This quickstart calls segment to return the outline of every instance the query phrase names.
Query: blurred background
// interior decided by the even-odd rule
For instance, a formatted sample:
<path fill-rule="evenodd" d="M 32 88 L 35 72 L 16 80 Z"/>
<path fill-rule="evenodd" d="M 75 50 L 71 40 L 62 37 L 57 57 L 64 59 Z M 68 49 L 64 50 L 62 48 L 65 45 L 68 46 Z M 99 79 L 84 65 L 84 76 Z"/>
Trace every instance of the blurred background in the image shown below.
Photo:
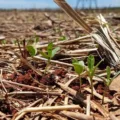
<path fill-rule="evenodd" d="M 48 8 L 55 9 L 59 7 L 54 3 L 54 1 L 53 0 L 0 0 L 0 9 L 43 9 Z M 73 6 L 71 7 L 78 8 L 97 8 L 95 7 L 101 8 L 116 7 L 120 7 L 120 0 L 65 0 L 71 5 Z"/>

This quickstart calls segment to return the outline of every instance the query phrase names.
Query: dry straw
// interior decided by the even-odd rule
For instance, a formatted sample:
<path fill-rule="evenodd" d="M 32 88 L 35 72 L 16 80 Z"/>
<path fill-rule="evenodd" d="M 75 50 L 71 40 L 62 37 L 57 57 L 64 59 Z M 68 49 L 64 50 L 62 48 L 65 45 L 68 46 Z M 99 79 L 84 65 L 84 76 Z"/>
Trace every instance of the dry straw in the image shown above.
<path fill-rule="evenodd" d="M 97 31 L 93 31 L 91 27 L 89 27 L 89 25 L 84 22 L 84 21 L 78 13 L 74 10 L 72 8 L 65 0 L 54 0 L 56 4 L 58 4 L 65 12 L 66 13 L 74 20 L 78 23 L 78 25 L 82 26 L 88 34 L 90 34 L 95 41 L 99 44 L 99 46 L 98 50 L 101 56 L 104 57 L 107 62 L 112 66 L 116 68 L 116 67 L 119 68 L 120 54 L 120 48 L 118 44 L 117 44 L 115 40 L 112 36 L 107 22 L 104 17 L 100 14 L 97 18 L 97 19 L 99 23 L 99 29 L 98 27 Z"/>

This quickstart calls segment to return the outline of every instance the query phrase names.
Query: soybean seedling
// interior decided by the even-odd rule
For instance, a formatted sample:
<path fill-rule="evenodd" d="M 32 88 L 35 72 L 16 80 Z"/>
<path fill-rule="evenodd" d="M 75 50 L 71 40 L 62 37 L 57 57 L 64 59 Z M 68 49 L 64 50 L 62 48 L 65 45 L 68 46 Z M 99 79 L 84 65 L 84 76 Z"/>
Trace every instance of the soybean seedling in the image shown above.
<path fill-rule="evenodd" d="M 47 71 L 47 69 L 50 64 L 51 59 L 54 57 L 58 50 L 60 50 L 60 47 L 58 47 L 54 48 L 54 46 L 52 42 L 50 42 L 47 47 L 47 53 L 45 52 L 40 51 L 40 53 L 43 57 L 47 59 L 47 64 L 45 70 L 45 74 Z"/>
<path fill-rule="evenodd" d="M 29 53 L 32 57 L 36 55 L 37 53 L 37 49 L 36 45 L 39 41 L 39 38 L 37 37 L 35 37 L 35 39 L 28 41 L 26 48 Z"/>
<path fill-rule="evenodd" d="M 36 55 L 37 53 L 37 49 L 35 45 L 34 44 L 30 45 L 27 45 L 26 49 L 27 47 L 27 50 L 32 57 Z"/>
<path fill-rule="evenodd" d="M 103 58 L 100 62 L 99 61 L 95 67 L 94 65 L 95 63 L 95 59 L 93 55 L 89 55 L 87 61 L 88 67 L 87 71 L 90 79 L 91 85 L 91 89 L 92 97 L 93 99 L 93 76 L 95 75 L 95 71 L 100 64 L 103 60 Z"/>
<path fill-rule="evenodd" d="M 109 66 L 107 66 L 106 69 L 107 74 L 107 78 L 104 80 L 105 88 L 103 95 L 102 103 L 104 103 L 105 92 L 107 91 L 109 87 L 112 82 L 112 80 L 114 79 L 110 78 L 111 74 L 111 70 Z"/>
<path fill-rule="evenodd" d="M 81 76 L 81 74 L 84 70 L 85 66 L 83 61 L 78 61 L 77 59 L 73 59 L 72 62 L 72 63 L 74 67 L 75 72 L 78 74 L 80 82 L 80 94 L 81 92 L 82 80 L 80 74 Z"/>

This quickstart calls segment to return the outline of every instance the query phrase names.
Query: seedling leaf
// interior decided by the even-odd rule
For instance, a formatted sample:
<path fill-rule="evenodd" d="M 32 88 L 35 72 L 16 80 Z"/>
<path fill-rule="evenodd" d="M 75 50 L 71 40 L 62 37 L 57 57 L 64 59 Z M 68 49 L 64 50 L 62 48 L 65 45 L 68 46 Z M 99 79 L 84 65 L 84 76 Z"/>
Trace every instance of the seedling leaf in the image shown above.
<path fill-rule="evenodd" d="M 72 59 L 72 63 L 74 63 L 78 62 L 78 60 L 74 58 Z"/>
<path fill-rule="evenodd" d="M 57 47 L 53 49 L 52 52 L 51 58 L 54 57 L 58 50 L 59 52 L 60 48 L 61 47 Z"/>
<path fill-rule="evenodd" d="M 47 50 L 49 58 L 52 58 L 52 56 L 53 44 L 51 41 L 48 45 Z"/>
<path fill-rule="evenodd" d="M 107 74 L 107 78 L 105 82 L 106 85 L 109 86 L 110 86 L 111 83 L 113 79 L 110 78 L 111 70 L 109 66 L 107 66 L 106 70 Z"/>
<path fill-rule="evenodd" d="M 88 56 L 88 59 L 87 59 L 89 71 L 90 71 L 91 73 L 94 68 L 94 66 L 95 60 L 93 55 Z"/>
<path fill-rule="evenodd" d="M 91 75 L 92 77 L 95 73 L 95 71 L 97 68 L 101 63 L 101 62 L 105 61 L 103 59 L 102 60 L 98 62 L 96 66 L 94 66 L 93 70 L 91 71 Z"/>
<path fill-rule="evenodd" d="M 75 72 L 79 75 L 83 72 L 84 68 L 84 62 L 83 61 L 80 61 L 72 63 L 74 67 Z"/>
<path fill-rule="evenodd" d="M 44 52 L 40 51 L 40 53 L 44 58 L 49 59 L 50 59 L 48 55 Z"/>
<path fill-rule="evenodd" d="M 36 36 L 35 41 L 35 43 L 39 42 L 39 38 L 40 37 Z"/>
<path fill-rule="evenodd" d="M 37 53 L 37 48 L 33 45 L 28 45 L 26 48 L 29 53 L 31 56 L 35 56 Z"/>

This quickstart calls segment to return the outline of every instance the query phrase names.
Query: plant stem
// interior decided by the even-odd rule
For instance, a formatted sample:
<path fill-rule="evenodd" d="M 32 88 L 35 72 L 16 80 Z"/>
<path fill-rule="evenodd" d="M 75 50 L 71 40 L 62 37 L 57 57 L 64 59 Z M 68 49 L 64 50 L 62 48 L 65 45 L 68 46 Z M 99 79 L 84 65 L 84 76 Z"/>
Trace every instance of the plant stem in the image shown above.
<path fill-rule="evenodd" d="M 48 59 L 47 64 L 45 68 L 45 72 L 44 72 L 46 75 L 48 68 L 48 67 L 50 64 L 50 59 Z"/>

